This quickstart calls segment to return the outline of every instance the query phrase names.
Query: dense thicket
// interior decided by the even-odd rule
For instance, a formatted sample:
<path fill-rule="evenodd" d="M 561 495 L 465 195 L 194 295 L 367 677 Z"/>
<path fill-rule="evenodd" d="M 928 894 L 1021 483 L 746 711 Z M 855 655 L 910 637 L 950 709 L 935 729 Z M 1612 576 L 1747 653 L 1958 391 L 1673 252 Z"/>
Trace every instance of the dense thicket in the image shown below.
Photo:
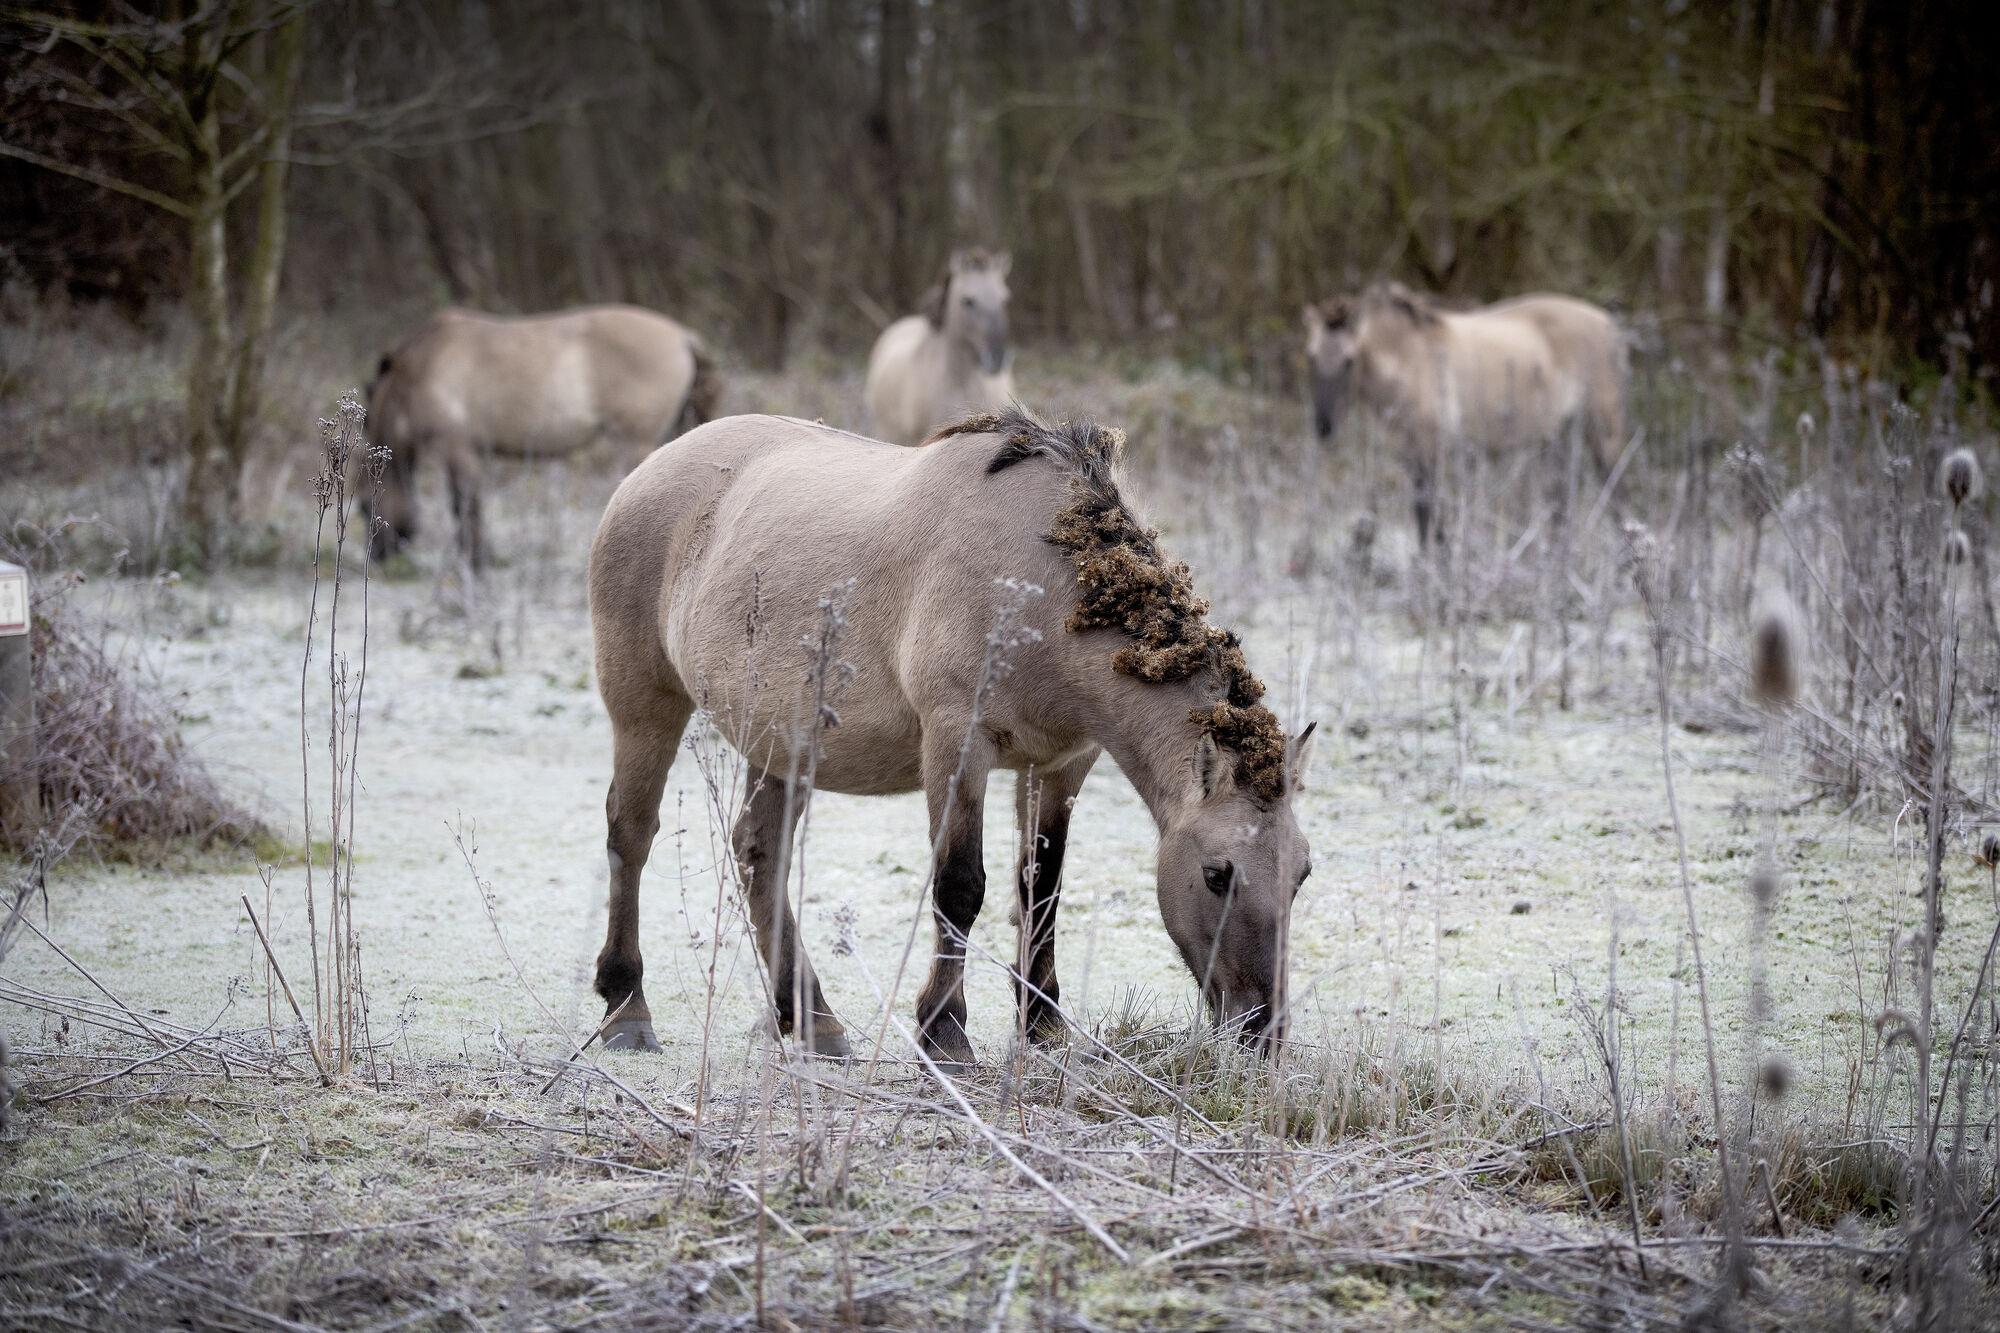
<path fill-rule="evenodd" d="M 1823 338 L 1885 370 L 1999 361 L 2000 109 L 1982 0 L 1619 0 L 1603 3 L 1166 0 L 773 0 L 659 5 L 463 0 L 416 6 L 333 0 L 309 7 L 305 77 L 293 148 L 291 292 L 312 303 L 422 294 L 514 310 L 614 297 L 664 306 L 768 361 L 815 342 L 850 346 L 919 295 L 953 243 L 978 241 L 1014 249 L 1017 323 L 1034 338 L 1157 341 L 1226 366 L 1256 365 L 1288 345 L 1300 298 L 1389 273 L 1469 299 L 1546 285 L 1660 313 L 1668 326 Z M 180 294 L 179 236 L 143 203 L 18 160 L 0 160 L 0 248 L 13 275 L 92 292 Z M 16 23 L 5 42 L 5 141 L 132 176 L 171 178 L 172 154 L 54 93 L 49 61 L 106 80 Z M 251 94 L 222 88 L 232 115 L 254 116 Z"/>

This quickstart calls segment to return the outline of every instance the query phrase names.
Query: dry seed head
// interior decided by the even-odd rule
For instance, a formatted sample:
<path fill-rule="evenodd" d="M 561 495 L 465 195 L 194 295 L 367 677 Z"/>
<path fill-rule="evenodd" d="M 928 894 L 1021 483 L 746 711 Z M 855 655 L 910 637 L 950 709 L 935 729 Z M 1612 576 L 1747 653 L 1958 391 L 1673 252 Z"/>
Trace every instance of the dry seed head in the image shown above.
<path fill-rule="evenodd" d="M 1758 907 L 1767 911 L 1775 904 L 1781 890 L 1781 880 L 1776 871 L 1766 866 L 1761 866 L 1750 876 L 1749 887 L 1751 897 Z"/>
<path fill-rule="evenodd" d="M 1956 507 L 1976 498 L 1982 493 L 1983 483 L 1982 470 L 1973 452 L 1968 448 L 1960 447 L 1947 454 L 1939 466 L 1939 487 Z"/>
<path fill-rule="evenodd" d="M 1970 560 L 1971 552 L 1970 540 L 1962 529 L 1954 529 L 1947 537 L 1944 549 L 1944 560 L 1947 566 L 1956 567 L 1964 565 Z"/>
<path fill-rule="evenodd" d="M 1800 636 L 1796 613 L 1789 598 L 1781 592 L 1769 594 L 1764 598 L 1753 624 L 1751 652 L 1751 681 L 1754 695 L 1763 703 L 1783 707 L 1794 701 L 1798 692 Z"/>
<path fill-rule="evenodd" d="M 1988 832 L 1983 837 L 1977 857 L 1980 864 L 1988 869 L 2000 866 L 2000 833 Z"/>
<path fill-rule="evenodd" d="M 1802 443 L 1810 443 L 1815 433 L 1816 427 L 1815 419 L 1810 412 L 1801 412 L 1796 421 L 1795 426 L 1798 437 Z"/>
<path fill-rule="evenodd" d="M 1765 1057 L 1758 1070 L 1758 1080 L 1761 1092 L 1769 1099 L 1775 1101 L 1784 1099 L 1792 1088 L 1794 1080 L 1791 1064 L 1781 1055 L 1773 1054 Z"/>

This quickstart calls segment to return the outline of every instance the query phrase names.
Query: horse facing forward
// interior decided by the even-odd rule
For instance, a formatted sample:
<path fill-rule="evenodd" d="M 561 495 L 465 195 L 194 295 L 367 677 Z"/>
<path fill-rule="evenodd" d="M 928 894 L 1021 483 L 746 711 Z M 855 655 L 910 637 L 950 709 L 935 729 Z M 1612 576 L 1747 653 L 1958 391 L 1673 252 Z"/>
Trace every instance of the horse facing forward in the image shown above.
<path fill-rule="evenodd" d="M 1304 314 L 1315 428 L 1322 441 L 1334 435 L 1349 404 L 1357 402 L 1391 426 L 1413 478 L 1419 542 L 1426 543 L 1431 533 L 1436 480 L 1448 450 L 1466 445 L 1496 453 L 1534 447 L 1577 430 L 1605 476 L 1625 443 L 1625 400 L 1628 360 L 1625 340 L 1611 315 L 1595 305 L 1560 295 L 1529 295 L 1464 312 L 1445 309 L 1397 284 L 1385 281 L 1354 295 L 1305 306 Z"/>
<path fill-rule="evenodd" d="M 393 451 L 371 522 L 372 554 L 380 560 L 397 551 L 416 534 L 415 475 L 424 451 L 439 452 L 447 471 L 460 551 L 476 569 L 486 562 L 481 500 L 483 463 L 486 457 L 543 458 L 574 456 L 602 443 L 622 474 L 675 431 L 713 417 L 720 388 L 701 339 L 671 319 L 636 306 L 604 305 L 528 317 L 501 317 L 458 308 L 442 310 L 382 359 L 367 396 L 370 437 Z"/>
<path fill-rule="evenodd" d="M 1020 969 L 1015 978 L 1022 1030 L 1040 1042 L 1063 1036 L 1054 954 L 1055 911 L 1073 801 L 1101 751 L 1109 751 L 1158 824 L 1157 894 L 1164 925 L 1215 1015 L 1261 1044 L 1282 1034 L 1290 907 L 1308 871 L 1308 848 L 1291 808 L 1312 728 L 1288 742 L 1234 636 L 1209 625 L 1186 565 L 1170 563 L 1124 503 L 1113 470 L 1118 435 L 1083 424 L 1049 427 L 1014 409 L 959 421 L 912 451 L 795 419 L 751 416 L 721 419 L 654 453 L 612 496 L 590 554 L 589 591 L 599 686 L 613 725 L 614 773 L 607 800 L 611 912 L 594 984 L 613 1014 L 607 1045 L 657 1049 L 638 939 L 638 884 L 654 839 L 665 779 L 690 716 L 700 706 L 747 762 L 749 790 L 731 836 L 781 1032 L 800 1031 L 811 1051 L 844 1056 L 849 1044 L 798 941 L 787 889 L 788 854 L 807 772 L 818 789 L 872 796 L 923 790 L 929 810 L 936 951 L 917 1003 L 919 1041 L 939 1062 L 971 1061 L 962 984 L 966 938 L 985 899 L 981 812 L 991 770 L 1018 772 Z M 839 635 L 837 725 L 825 724 L 814 661 L 828 591 L 853 579 Z M 1008 623 L 1006 669 L 994 669 L 987 642 L 1000 620 Z"/>
<path fill-rule="evenodd" d="M 953 253 L 944 275 L 925 297 L 923 314 L 902 318 L 885 329 L 871 350 L 864 393 L 873 429 L 885 440 L 915 446 L 936 427 L 971 412 L 1000 409 L 1015 398 L 1008 341 L 1009 255 L 972 249 Z"/>

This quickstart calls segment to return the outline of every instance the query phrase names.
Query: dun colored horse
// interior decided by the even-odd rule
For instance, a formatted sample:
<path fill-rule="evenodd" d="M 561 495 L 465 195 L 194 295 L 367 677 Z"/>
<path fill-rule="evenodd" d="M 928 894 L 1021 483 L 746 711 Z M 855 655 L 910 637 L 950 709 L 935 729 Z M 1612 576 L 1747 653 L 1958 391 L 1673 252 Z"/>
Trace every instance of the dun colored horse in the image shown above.
<path fill-rule="evenodd" d="M 929 809 L 935 953 L 916 1005 L 920 1042 L 940 1062 L 971 1061 L 962 984 L 966 939 L 985 899 L 981 807 L 994 768 L 1018 773 L 1020 951 L 1016 988 L 1023 1031 L 1044 1042 L 1063 1035 L 1054 953 L 1055 913 L 1073 801 L 1100 753 L 1108 750 L 1159 826 L 1156 890 L 1165 927 L 1216 1016 L 1260 1044 L 1282 1034 L 1287 933 L 1293 898 L 1308 872 L 1308 848 L 1290 807 L 1312 728 L 1288 743 L 1233 635 L 1209 625 L 1186 565 L 1171 563 L 1123 502 L 1113 470 L 1120 435 L 1084 424 L 1048 427 L 1015 409 L 961 420 L 912 451 L 791 418 L 735 416 L 708 425 L 658 451 L 625 480 L 608 505 L 590 556 L 589 591 L 599 686 L 613 725 L 613 775 L 607 801 L 611 911 L 594 985 L 614 1014 L 608 1045 L 657 1049 L 638 939 L 638 893 L 670 764 L 698 706 L 748 762 L 747 793 L 731 838 L 771 986 L 777 1028 L 824 1055 L 846 1054 L 847 1040 L 798 941 L 788 894 L 788 855 L 807 775 L 817 789 L 872 796 L 923 790 Z M 828 622 L 827 592 L 852 580 L 837 627 Z M 832 674 L 815 646 L 837 628 Z"/>
<path fill-rule="evenodd" d="M 535 458 L 570 456 L 606 444 L 623 471 L 673 433 L 713 417 L 720 391 L 711 362 L 697 336 L 664 316 L 637 307 L 609 305 L 517 318 L 446 308 L 382 359 L 368 393 L 369 429 L 374 442 L 393 450 L 371 532 L 374 555 L 382 559 L 400 549 L 416 532 L 415 476 L 419 460 L 430 449 L 441 455 L 448 475 L 460 549 L 476 568 L 486 561 L 481 519 L 481 463 L 488 456 Z"/>
<path fill-rule="evenodd" d="M 969 412 L 1001 409 L 1014 395 L 1008 346 L 1009 256 L 975 249 L 954 253 L 943 277 L 926 296 L 924 313 L 897 320 L 881 334 L 871 352 L 864 395 L 875 432 L 883 438 L 904 445 L 917 445 L 932 429 Z"/>
<path fill-rule="evenodd" d="M 1611 315 L 1573 297 L 1528 295 L 1463 313 L 1442 308 L 1395 283 L 1378 283 L 1360 294 L 1304 307 L 1316 431 L 1322 440 L 1333 435 L 1350 401 L 1359 403 L 1390 425 L 1399 439 L 1415 485 L 1415 514 L 1420 543 L 1430 537 L 1436 478 L 1446 450 L 1465 445 L 1496 452 L 1536 446 L 1578 430 L 1600 468 L 1608 471 L 1625 441 L 1626 343 Z"/>

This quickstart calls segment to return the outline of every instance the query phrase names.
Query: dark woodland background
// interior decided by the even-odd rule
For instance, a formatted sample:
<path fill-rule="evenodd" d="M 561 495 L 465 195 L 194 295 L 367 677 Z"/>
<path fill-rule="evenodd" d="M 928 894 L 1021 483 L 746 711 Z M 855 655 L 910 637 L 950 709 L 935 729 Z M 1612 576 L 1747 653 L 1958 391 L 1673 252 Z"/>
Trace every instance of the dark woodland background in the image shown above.
<path fill-rule="evenodd" d="M 386 301 L 457 301 L 508 311 L 616 298 L 664 308 L 759 365 L 811 347 L 855 348 L 921 293 L 954 243 L 999 244 L 1015 251 L 1016 324 L 1031 341 L 1144 344 L 1229 373 L 1286 381 L 1300 301 L 1388 274 L 1466 301 L 1553 287 L 1658 317 L 1661 333 L 1827 348 L 1906 384 L 1961 365 L 1977 387 L 2000 354 L 2000 126 L 1992 6 L 1984 0 L 1812 0 L 1287 4 L 1271 1 L 783 0 L 633 4 L 462 0 L 182 3 L 158 7 L 87 4 L 5 9 L 0 274 L 14 287 L 136 306 L 178 300 L 231 321 L 223 341 L 255 329 L 260 284 L 293 316 Z"/>

